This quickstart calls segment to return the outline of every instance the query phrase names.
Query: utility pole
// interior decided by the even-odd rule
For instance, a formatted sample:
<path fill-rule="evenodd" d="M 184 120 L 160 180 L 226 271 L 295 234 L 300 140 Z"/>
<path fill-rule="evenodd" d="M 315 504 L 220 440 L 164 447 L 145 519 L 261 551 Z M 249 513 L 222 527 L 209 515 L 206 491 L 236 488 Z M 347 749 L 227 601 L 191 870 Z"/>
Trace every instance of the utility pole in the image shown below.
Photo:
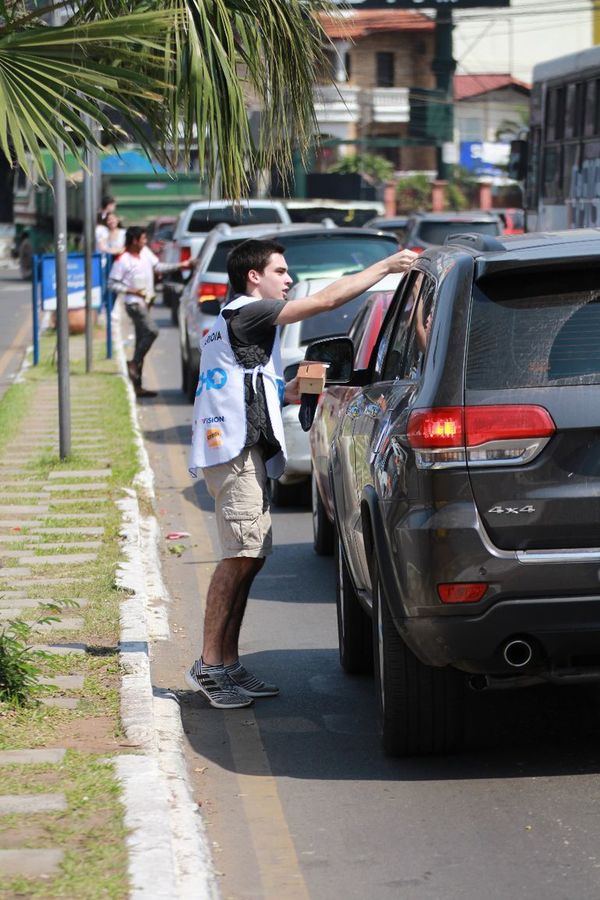
<path fill-rule="evenodd" d="M 434 42 L 435 52 L 432 64 L 432 69 L 436 79 L 436 88 L 440 93 L 441 102 L 446 104 L 447 130 L 451 135 L 453 128 L 453 78 L 456 66 L 453 56 L 453 21 L 451 8 L 437 8 L 436 13 Z M 443 143 L 450 138 L 444 136 L 444 141 L 439 140 L 436 149 L 437 155 L 437 176 L 438 180 L 446 181 L 448 176 L 448 167 L 443 158 Z"/>
<path fill-rule="evenodd" d="M 54 190 L 54 220 L 57 330 L 58 405 L 59 417 L 59 450 L 61 461 L 70 456 L 71 448 L 70 376 L 68 307 L 67 284 L 67 225 L 66 202 L 66 182 L 65 173 L 58 163 L 54 162 L 53 186 Z M 60 155 L 64 158 L 64 144 L 60 140 L 58 147 Z"/>
<path fill-rule="evenodd" d="M 92 257 L 95 231 L 94 226 L 94 175 L 93 171 L 94 159 L 94 152 L 88 143 L 85 154 L 84 185 L 84 262 L 85 284 L 85 349 L 86 373 L 91 372 L 93 367 L 93 320 L 92 297 Z M 86 115 L 83 120 L 89 127 L 90 121 Z"/>

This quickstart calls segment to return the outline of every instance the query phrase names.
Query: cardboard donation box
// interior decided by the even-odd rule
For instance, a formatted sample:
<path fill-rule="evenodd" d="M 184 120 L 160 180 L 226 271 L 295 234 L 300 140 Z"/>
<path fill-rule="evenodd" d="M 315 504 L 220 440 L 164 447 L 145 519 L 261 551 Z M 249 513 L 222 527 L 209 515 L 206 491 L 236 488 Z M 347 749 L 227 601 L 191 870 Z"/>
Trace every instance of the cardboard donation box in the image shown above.
<path fill-rule="evenodd" d="M 327 364 L 316 362 L 307 362 L 299 364 L 297 375 L 299 382 L 299 390 L 300 394 L 319 394 L 324 390 L 326 377 Z"/>

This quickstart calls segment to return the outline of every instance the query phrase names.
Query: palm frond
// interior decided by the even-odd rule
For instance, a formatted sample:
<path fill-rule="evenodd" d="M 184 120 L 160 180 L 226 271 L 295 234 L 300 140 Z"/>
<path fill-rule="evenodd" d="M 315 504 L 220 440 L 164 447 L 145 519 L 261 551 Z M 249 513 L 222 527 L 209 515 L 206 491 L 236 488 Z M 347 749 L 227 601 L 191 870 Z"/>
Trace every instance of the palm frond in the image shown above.
<path fill-rule="evenodd" d="M 65 8 L 64 0 L 33 10 L 0 0 L 0 8 L 22 9 L 20 15 L 3 16 L 0 25 L 0 149 L 10 158 L 14 156 L 27 170 L 29 156 L 39 161 L 43 147 L 56 159 L 59 138 L 79 157 L 84 142 L 95 143 L 93 131 L 81 119 L 82 112 L 101 125 L 108 140 L 118 141 L 119 133 L 110 120 L 111 110 L 121 114 L 130 133 L 152 152 L 170 155 L 173 164 L 187 157 L 196 142 L 201 165 L 211 183 L 220 170 L 222 194 L 236 199 L 247 193 L 249 174 L 257 168 L 289 168 L 295 149 L 303 152 L 315 133 L 312 88 L 327 40 L 315 12 L 333 9 L 328 0 L 81 0 L 64 25 L 50 28 L 40 17 Z M 258 137 L 253 139 L 247 109 L 261 110 Z"/>

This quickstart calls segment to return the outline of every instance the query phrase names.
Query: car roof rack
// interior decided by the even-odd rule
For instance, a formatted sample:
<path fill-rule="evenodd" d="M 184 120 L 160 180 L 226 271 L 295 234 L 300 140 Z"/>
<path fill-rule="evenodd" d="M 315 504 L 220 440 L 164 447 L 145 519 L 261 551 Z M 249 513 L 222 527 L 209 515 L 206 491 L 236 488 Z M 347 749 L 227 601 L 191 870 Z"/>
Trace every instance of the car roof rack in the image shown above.
<path fill-rule="evenodd" d="M 456 244 L 480 251 L 505 251 L 506 247 L 492 235 L 476 233 L 460 233 L 447 236 L 445 240 L 445 245 L 454 245 Z"/>

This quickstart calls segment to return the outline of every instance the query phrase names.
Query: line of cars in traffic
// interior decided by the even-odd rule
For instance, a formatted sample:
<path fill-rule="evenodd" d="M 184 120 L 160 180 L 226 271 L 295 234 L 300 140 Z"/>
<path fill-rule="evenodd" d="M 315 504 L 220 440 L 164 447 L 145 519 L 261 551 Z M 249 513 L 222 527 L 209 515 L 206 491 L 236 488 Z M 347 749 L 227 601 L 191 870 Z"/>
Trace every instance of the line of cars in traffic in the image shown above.
<path fill-rule="evenodd" d="M 424 246 L 408 275 L 388 277 L 345 308 L 282 330 L 282 352 L 288 373 L 303 358 L 329 363 L 327 383 L 319 401 L 307 446 L 294 405 L 283 409 L 292 465 L 286 479 L 274 489 L 275 501 L 286 502 L 287 489 L 309 476 L 315 552 L 335 555 L 339 654 L 342 667 L 350 674 L 374 672 L 384 751 L 394 756 L 446 753 L 462 746 L 468 690 L 600 683 L 600 421 L 596 396 L 600 390 L 600 229 L 549 235 L 505 235 L 496 217 L 477 214 L 476 220 L 415 217 Z M 397 230 L 345 229 L 325 223 L 308 226 L 281 225 L 260 234 L 280 239 L 297 283 L 288 298 L 306 297 L 347 272 L 362 268 L 397 247 Z M 210 239 L 223 255 L 248 231 L 222 224 Z M 189 301 L 198 303 L 200 288 L 215 276 L 199 268 Z M 224 275 L 210 297 L 220 303 L 228 295 Z M 185 323 L 183 300 L 180 333 L 187 334 Z"/>
<path fill-rule="evenodd" d="M 296 283 L 288 296 L 290 300 L 310 295 L 331 280 L 360 269 L 395 251 L 403 242 L 399 240 L 398 220 L 373 219 L 362 227 L 337 226 L 329 216 L 319 223 L 291 223 L 285 207 L 277 201 L 249 201 L 241 217 L 235 208 L 222 202 L 210 205 L 205 201 L 191 205 L 180 218 L 170 244 L 163 255 L 165 262 L 196 256 L 194 274 L 186 280 L 178 273 L 168 277 L 163 286 L 164 298 L 179 326 L 182 389 L 190 402 L 194 401 L 200 361 L 199 342 L 212 325 L 229 292 L 225 261 L 234 246 L 249 238 L 275 239 L 283 244 L 290 271 Z M 284 422 L 288 447 L 288 460 L 284 476 L 271 486 L 273 501 L 282 506 L 307 497 L 312 470 L 307 437 L 300 427 L 297 408 L 284 408 Z M 307 345 L 313 337 L 348 332 L 354 318 L 365 301 L 364 295 L 339 313 L 324 316 L 282 329 L 281 339 L 284 364 L 290 366 L 302 360 Z M 468 227 L 495 234 L 501 230 L 499 219 L 489 214 L 477 213 L 414 216 L 408 221 L 414 244 L 427 223 L 434 228 L 437 239 Z"/>

